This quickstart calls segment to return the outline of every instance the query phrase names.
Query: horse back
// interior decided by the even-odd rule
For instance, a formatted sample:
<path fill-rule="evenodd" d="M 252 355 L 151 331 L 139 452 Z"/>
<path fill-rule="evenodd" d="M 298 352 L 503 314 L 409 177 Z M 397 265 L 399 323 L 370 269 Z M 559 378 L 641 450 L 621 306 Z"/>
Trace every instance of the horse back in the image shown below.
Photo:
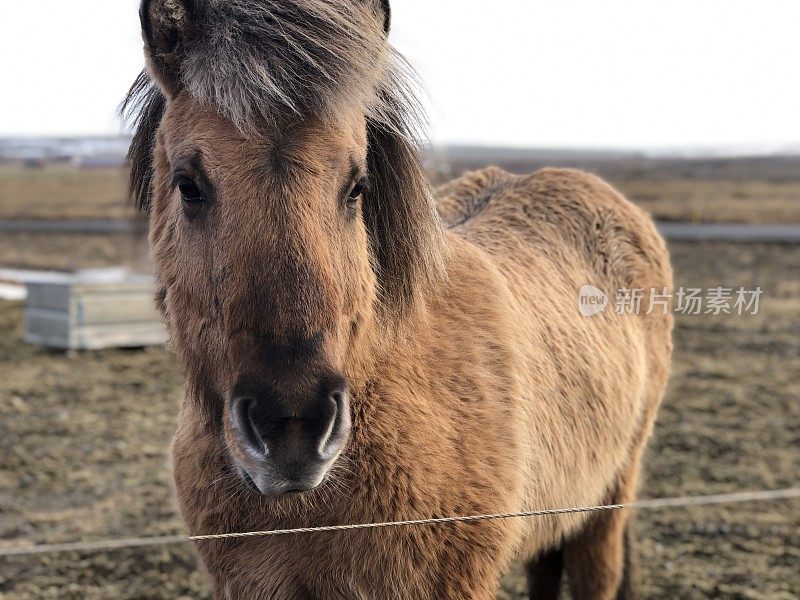
<path fill-rule="evenodd" d="M 449 228 L 488 250 L 493 256 L 498 257 L 497 237 L 523 244 L 527 253 L 538 254 L 588 269 L 596 280 L 615 285 L 619 288 L 670 286 L 672 277 L 668 255 L 664 242 L 646 213 L 629 202 L 607 183 L 593 175 L 579 170 L 546 168 L 529 175 L 516 176 L 494 167 L 468 173 L 437 190 L 437 206 L 441 216 Z"/>
<path fill-rule="evenodd" d="M 648 350 L 651 371 L 662 370 L 670 360 L 672 319 L 670 308 L 650 300 L 653 294 L 669 297 L 673 282 L 668 251 L 650 216 L 627 200 L 610 185 L 594 175 L 574 169 L 543 169 L 529 175 L 512 175 L 495 167 L 469 173 L 438 189 L 436 207 L 451 232 L 482 252 L 490 264 L 504 275 L 508 289 L 518 302 L 508 310 L 520 310 L 528 318 L 518 321 L 524 326 L 528 320 L 534 323 L 538 332 L 546 330 L 556 339 L 550 346 L 555 350 L 570 340 L 559 340 L 559 335 L 583 334 L 594 339 L 600 330 L 610 355 L 626 357 L 629 353 L 617 345 L 629 343 L 626 334 L 641 338 Z M 598 318 L 584 318 L 578 310 L 579 292 L 584 285 L 596 286 L 608 296 L 608 307 Z M 635 291 L 639 293 L 638 302 L 621 304 L 623 296 Z"/>

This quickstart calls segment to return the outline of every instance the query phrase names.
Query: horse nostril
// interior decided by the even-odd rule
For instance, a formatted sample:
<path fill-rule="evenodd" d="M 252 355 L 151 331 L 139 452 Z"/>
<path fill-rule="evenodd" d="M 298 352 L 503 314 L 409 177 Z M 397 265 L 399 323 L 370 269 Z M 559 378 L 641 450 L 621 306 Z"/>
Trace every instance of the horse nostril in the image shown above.
<path fill-rule="evenodd" d="M 264 457 L 270 453 L 263 437 L 256 417 L 257 401 L 250 397 L 235 397 L 232 402 L 231 413 L 232 428 L 235 434 L 244 442 L 248 450 Z"/>
<path fill-rule="evenodd" d="M 323 459 L 327 459 L 336 454 L 340 447 L 343 440 L 349 430 L 350 424 L 349 405 L 346 391 L 342 385 L 329 393 L 328 400 L 333 406 L 333 413 L 328 426 L 326 434 L 323 436 L 318 447 L 318 452 Z"/>
<path fill-rule="evenodd" d="M 252 478 L 246 470 L 241 469 L 238 473 L 247 486 L 249 488 L 254 491 L 258 492 L 260 491 L 258 487 Z"/>
<path fill-rule="evenodd" d="M 232 457 L 246 485 L 256 488 L 268 495 L 307 491 L 319 485 L 346 443 L 351 425 L 349 397 L 345 380 L 340 374 L 321 377 L 304 388 L 286 386 L 288 390 L 276 388 L 254 378 L 242 379 L 231 391 L 229 405 L 229 421 L 235 446 Z"/>

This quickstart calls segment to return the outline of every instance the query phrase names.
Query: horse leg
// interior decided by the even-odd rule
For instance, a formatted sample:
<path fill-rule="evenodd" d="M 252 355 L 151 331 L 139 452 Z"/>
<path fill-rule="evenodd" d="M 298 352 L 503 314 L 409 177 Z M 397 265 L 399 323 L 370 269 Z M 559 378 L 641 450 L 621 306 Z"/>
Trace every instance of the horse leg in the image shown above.
<path fill-rule="evenodd" d="M 529 561 L 526 565 L 529 595 L 530 600 L 558 600 L 563 568 L 563 551 L 559 548 L 543 554 Z"/>
<path fill-rule="evenodd" d="M 591 517 L 586 526 L 578 535 L 567 542 L 564 547 L 564 562 L 568 574 L 570 588 L 574 600 L 632 600 L 635 596 L 633 574 L 631 538 L 628 534 L 629 524 L 627 511 L 619 510 L 597 513 Z M 614 504 L 634 501 L 636 481 L 638 477 L 638 460 L 634 460 L 634 466 L 630 467 L 619 479 L 615 490 L 609 495 L 608 502 Z"/>

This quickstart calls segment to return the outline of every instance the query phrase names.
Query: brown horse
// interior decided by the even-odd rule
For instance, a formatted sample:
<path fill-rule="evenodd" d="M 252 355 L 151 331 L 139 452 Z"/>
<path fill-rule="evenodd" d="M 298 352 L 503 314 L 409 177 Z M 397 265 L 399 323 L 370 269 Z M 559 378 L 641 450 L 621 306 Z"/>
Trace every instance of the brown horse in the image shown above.
<path fill-rule="evenodd" d="M 594 176 L 565 169 L 514 177 L 495 168 L 467 175 L 438 192 L 438 207 L 424 177 L 414 142 L 415 104 L 404 81 L 402 62 L 388 46 L 389 9 L 387 0 L 144 0 L 141 13 L 149 74 L 140 77 L 127 102 L 140 115 L 131 154 L 133 191 L 150 214 L 150 241 L 160 289 L 157 299 L 189 381 L 172 450 L 179 503 L 191 534 L 201 534 L 414 519 L 632 501 L 641 459 L 668 376 L 671 318 L 661 313 L 580 315 L 577 290 L 589 283 L 604 290 L 670 288 L 671 274 L 666 248 L 647 216 Z M 492 599 L 500 577 L 515 557 L 528 560 L 533 597 L 556 597 L 563 566 L 576 598 L 611 598 L 626 595 L 626 514 L 619 512 L 474 523 L 318 533 L 197 543 L 219 599 Z"/>

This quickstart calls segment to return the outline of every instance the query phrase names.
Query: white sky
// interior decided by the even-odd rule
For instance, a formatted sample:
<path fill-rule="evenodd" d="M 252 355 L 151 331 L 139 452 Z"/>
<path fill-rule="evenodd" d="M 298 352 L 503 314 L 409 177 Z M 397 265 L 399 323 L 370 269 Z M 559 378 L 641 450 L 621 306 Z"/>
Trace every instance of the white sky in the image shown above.
<path fill-rule="evenodd" d="M 789 0 L 394 0 L 393 40 L 419 70 L 427 93 L 433 141 L 528 146 L 634 147 L 684 147 L 745 145 L 774 146 L 800 145 L 800 33 L 800 1 Z M 0 63 L 2 67 L 0 98 L 0 136 L 111 133 L 122 129 L 114 111 L 142 63 L 136 0 L 0 0 Z"/>

